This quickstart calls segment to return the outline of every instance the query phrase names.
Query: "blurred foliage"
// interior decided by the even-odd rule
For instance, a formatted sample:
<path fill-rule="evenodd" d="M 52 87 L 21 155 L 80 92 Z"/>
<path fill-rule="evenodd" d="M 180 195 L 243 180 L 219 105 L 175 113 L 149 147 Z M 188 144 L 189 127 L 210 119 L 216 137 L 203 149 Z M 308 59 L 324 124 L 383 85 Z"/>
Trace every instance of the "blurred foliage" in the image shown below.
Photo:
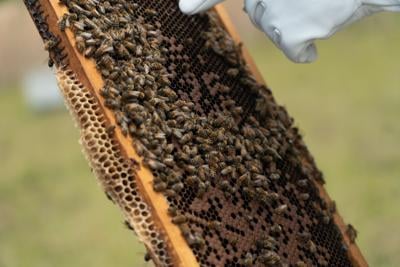
<path fill-rule="evenodd" d="M 400 126 L 397 120 L 400 109 L 400 85 L 398 49 L 400 45 L 399 25 L 400 17 L 392 15 L 373 17 L 339 34 L 331 40 L 319 43 L 321 60 L 311 65 L 296 65 L 291 63 L 265 39 L 245 40 L 278 101 L 286 106 L 304 133 L 306 142 L 325 174 L 329 193 L 337 201 L 339 209 L 345 220 L 355 225 L 359 231 L 358 243 L 371 266 L 397 266 L 400 261 L 398 250 L 400 246 L 400 209 L 396 206 L 400 201 L 400 143 Z M 102 194 L 80 150 L 77 132 L 68 113 L 61 111 L 50 114 L 33 113 L 25 106 L 18 88 L 0 91 L 0 267 L 93 266 L 151 266 L 143 262 L 144 249 L 122 225 L 122 218 L 119 212 Z"/>
<path fill-rule="evenodd" d="M 124 227 L 121 213 L 107 199 L 102 192 L 92 174 L 78 144 L 78 134 L 68 113 L 63 110 L 52 114 L 32 113 L 24 104 L 20 93 L 15 87 L 8 90 L 0 90 L 0 169 L 0 267 L 89 266 L 148 266 L 143 261 L 144 249 L 136 240 L 133 234 Z"/>

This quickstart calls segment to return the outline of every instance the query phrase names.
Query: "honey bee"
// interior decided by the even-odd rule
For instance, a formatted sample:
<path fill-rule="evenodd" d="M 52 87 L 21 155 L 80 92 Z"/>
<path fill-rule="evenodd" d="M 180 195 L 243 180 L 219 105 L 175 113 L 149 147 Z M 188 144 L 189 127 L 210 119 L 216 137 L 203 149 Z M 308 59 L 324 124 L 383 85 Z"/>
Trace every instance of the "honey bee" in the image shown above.
<path fill-rule="evenodd" d="M 214 230 L 218 230 L 222 225 L 222 223 L 218 221 L 214 221 L 216 220 L 212 221 L 211 221 L 207 223 L 207 227 L 210 229 Z"/>
<path fill-rule="evenodd" d="M 239 73 L 239 69 L 235 68 L 231 68 L 227 70 L 227 74 L 232 77 L 236 77 Z"/>
<path fill-rule="evenodd" d="M 301 232 L 297 234 L 297 239 L 299 242 L 306 243 L 311 239 L 311 234 L 306 232 Z"/>
<path fill-rule="evenodd" d="M 297 181 L 297 185 L 301 187 L 307 187 L 308 185 L 308 180 L 307 179 L 304 179 Z"/>
<path fill-rule="evenodd" d="M 49 38 L 49 39 L 45 41 L 44 46 L 45 50 L 50 51 L 53 49 L 59 44 L 60 40 L 61 39 L 54 37 L 53 37 Z"/>
<path fill-rule="evenodd" d="M 265 265 L 266 266 L 271 266 L 269 267 L 275 266 L 279 266 L 277 265 L 281 263 L 281 259 L 280 257 L 276 252 L 272 251 L 268 251 L 258 257 L 259 261 Z"/>
<path fill-rule="evenodd" d="M 164 164 L 170 167 L 173 167 L 175 165 L 175 161 L 173 157 L 171 155 L 170 157 L 166 157 L 163 161 Z"/>
<path fill-rule="evenodd" d="M 181 182 L 179 182 L 175 184 L 170 188 L 177 193 L 181 192 L 184 188 L 184 184 Z"/>
<path fill-rule="evenodd" d="M 172 153 L 174 149 L 174 145 L 172 144 L 164 144 L 166 145 L 162 145 L 164 146 L 162 147 L 165 152 L 165 153 L 170 154 Z"/>
<path fill-rule="evenodd" d="M 259 187 L 263 187 L 263 186 L 268 184 L 268 180 L 266 176 L 259 174 L 254 174 L 253 177 L 253 182 L 255 186 Z"/>
<path fill-rule="evenodd" d="M 221 180 L 223 181 L 220 181 L 218 185 L 219 185 L 219 188 L 223 191 L 229 191 L 231 187 L 230 183 L 226 180 Z"/>
<path fill-rule="evenodd" d="M 74 21 L 74 23 L 72 24 L 75 30 L 84 31 L 85 29 L 85 24 L 81 21 Z"/>
<path fill-rule="evenodd" d="M 168 208 L 167 213 L 168 211 L 168 215 L 172 216 L 170 217 L 175 217 L 177 214 L 177 208 L 175 206 L 171 206 L 171 204 Z"/>
<path fill-rule="evenodd" d="M 256 189 L 257 197 L 259 201 L 263 204 L 269 204 L 273 201 L 275 200 L 273 195 L 272 195 L 259 187 L 257 188 Z M 279 212 L 281 212 L 280 210 Z"/>
<path fill-rule="evenodd" d="M 310 240 L 307 242 L 307 246 L 308 250 L 312 253 L 316 253 L 317 252 L 317 248 L 315 244 L 312 240 Z"/>
<path fill-rule="evenodd" d="M 51 68 L 54 66 L 54 60 L 50 57 L 49 56 L 48 63 L 48 67 Z"/>
<path fill-rule="evenodd" d="M 321 212 L 322 222 L 325 224 L 329 224 L 331 222 L 331 218 L 332 214 L 330 214 L 327 210 L 326 212 L 325 210 Z"/>
<path fill-rule="evenodd" d="M 60 20 L 59 20 L 58 24 L 59 28 L 61 31 L 65 31 L 65 29 L 70 27 L 70 23 L 69 16 L 68 14 L 64 14 Z"/>
<path fill-rule="evenodd" d="M 185 41 L 186 44 L 191 45 L 193 42 L 193 38 L 189 37 L 190 38 L 186 38 Z"/>
<path fill-rule="evenodd" d="M 116 71 L 112 72 L 108 75 L 108 77 L 109 79 L 114 80 L 114 81 L 118 79 L 120 75 L 120 73 Z"/>
<path fill-rule="evenodd" d="M 208 189 L 210 185 L 209 181 L 205 181 L 207 182 L 200 182 L 198 186 L 197 195 L 200 198 L 202 198 Z"/>
<path fill-rule="evenodd" d="M 143 162 L 145 166 L 150 168 L 150 169 L 155 171 L 164 169 L 166 166 L 166 165 L 156 160 L 150 159 L 145 159 Z"/>
<path fill-rule="evenodd" d="M 154 191 L 159 192 L 164 192 L 167 188 L 167 184 L 164 182 L 157 182 L 159 183 L 154 183 L 153 186 Z"/>
<path fill-rule="evenodd" d="M 256 196 L 254 192 L 254 190 L 253 190 L 249 187 L 246 186 L 242 188 L 242 189 L 244 196 L 250 199 L 254 199 Z"/>
<path fill-rule="evenodd" d="M 85 57 L 92 57 L 92 54 L 93 56 L 95 50 L 94 46 L 90 46 L 88 47 L 87 47 L 83 53 Z"/>
<path fill-rule="evenodd" d="M 134 231 L 135 231 L 133 227 L 131 226 L 130 221 L 129 223 L 126 219 L 124 222 L 125 227 L 129 230 Z"/>
<path fill-rule="evenodd" d="M 295 265 L 297 267 L 308 267 L 308 265 L 303 261 L 297 261 Z"/>
<path fill-rule="evenodd" d="M 249 185 L 250 181 L 250 173 L 247 172 L 245 173 L 239 177 L 237 183 L 238 181 L 238 185 L 242 185 L 245 186 Z"/>
<path fill-rule="evenodd" d="M 186 134 L 182 136 L 182 138 L 178 141 L 182 144 L 185 144 L 191 141 L 193 137 L 193 134 L 194 133 L 190 132 Z"/>
<path fill-rule="evenodd" d="M 245 266 L 248 267 L 253 266 L 255 259 L 255 257 L 249 252 L 247 252 L 245 256 L 240 260 L 240 264 Z"/>
<path fill-rule="evenodd" d="M 318 259 L 318 264 L 322 266 L 327 266 L 330 264 L 324 259 Z"/>
<path fill-rule="evenodd" d="M 335 213 L 336 211 L 336 203 L 335 201 L 331 201 L 328 205 L 328 209 L 331 214 Z"/>
<path fill-rule="evenodd" d="M 151 260 L 151 256 L 149 252 L 146 252 L 144 258 L 145 261 L 147 262 Z"/>
<path fill-rule="evenodd" d="M 206 62 L 203 56 L 201 55 L 197 55 L 197 58 L 200 64 L 201 65 L 205 65 L 206 63 Z"/>
<path fill-rule="evenodd" d="M 254 129 L 247 125 L 248 126 L 243 127 L 241 131 L 242 131 L 243 136 L 247 139 L 251 139 L 255 138 L 256 133 Z"/>
<path fill-rule="evenodd" d="M 191 165 L 186 165 L 185 164 L 184 169 L 188 174 L 193 175 L 191 174 L 196 174 L 197 172 L 197 168 L 195 166 Z M 189 162 L 189 158 L 187 158 L 188 160 Z M 186 155 L 185 153 L 184 155 Z"/>
<path fill-rule="evenodd" d="M 182 138 L 183 137 L 182 132 L 181 130 L 177 129 L 173 129 L 172 133 L 178 140 Z"/>
<path fill-rule="evenodd" d="M 243 111 L 243 108 L 241 107 L 235 107 L 231 109 L 232 115 L 234 116 L 238 116 L 242 115 Z"/>
<path fill-rule="evenodd" d="M 123 44 L 129 51 L 134 52 L 136 48 L 136 45 L 130 41 L 129 40 L 125 40 L 124 39 Z"/>
<path fill-rule="evenodd" d="M 307 200 L 311 197 L 310 196 L 308 193 L 303 193 L 299 195 L 299 199 L 302 200 L 306 201 Z"/>
<path fill-rule="evenodd" d="M 284 204 L 279 206 L 275 209 L 275 213 L 279 215 L 280 215 L 287 211 L 288 207 L 286 204 Z"/>
<path fill-rule="evenodd" d="M 282 232 L 282 227 L 278 224 L 276 224 L 271 227 L 271 232 L 274 234 L 278 234 Z"/>
<path fill-rule="evenodd" d="M 346 229 L 346 233 L 350 241 L 350 243 L 355 243 L 355 241 L 357 237 L 358 232 L 357 231 L 351 224 L 348 224 Z"/>
<path fill-rule="evenodd" d="M 256 247 L 260 250 L 266 249 L 267 250 L 274 250 L 278 244 L 275 238 L 271 236 L 263 236 L 257 240 L 256 241 Z"/>
<path fill-rule="evenodd" d="M 205 243 L 205 241 L 200 235 L 196 234 L 190 234 L 185 236 L 186 238 L 187 243 L 188 241 L 189 246 L 201 249 L 202 248 L 204 247 Z"/>
<path fill-rule="evenodd" d="M 239 242 L 239 238 L 237 237 L 233 239 L 230 241 L 231 246 L 235 247 L 236 246 L 237 246 Z"/>
<path fill-rule="evenodd" d="M 172 218 L 172 223 L 176 224 L 178 225 L 183 224 L 187 222 L 187 220 L 186 216 L 181 214 L 178 214 Z"/>
<path fill-rule="evenodd" d="M 143 46 L 139 45 L 138 44 L 135 48 L 135 55 L 139 57 L 142 56 L 143 52 Z"/>
<path fill-rule="evenodd" d="M 119 101 L 115 99 L 114 99 L 109 98 L 105 100 L 105 106 L 109 108 L 110 109 L 117 110 L 119 109 L 121 105 L 120 101 Z"/>
<path fill-rule="evenodd" d="M 99 64 L 104 66 L 106 70 L 112 71 L 114 66 L 114 61 L 109 55 L 105 55 L 99 60 Z M 84 49 L 84 44 L 82 44 L 82 53 Z M 79 50 L 79 47 L 76 48 Z M 96 50 L 95 54 L 97 52 Z M 78 46 L 78 43 L 77 44 Z"/>
<path fill-rule="evenodd" d="M 196 166 L 196 167 L 204 164 L 204 162 L 203 158 L 199 155 L 196 156 L 190 160 L 190 163 L 194 165 L 192 166 Z"/>
<path fill-rule="evenodd" d="M 277 173 L 274 173 L 270 175 L 270 179 L 273 180 L 278 180 L 282 177 Z"/>
<path fill-rule="evenodd" d="M 145 12 L 146 15 L 150 17 L 153 17 L 158 15 L 158 12 L 156 10 L 152 9 L 146 9 Z"/>
<path fill-rule="evenodd" d="M 277 159 L 281 160 L 282 159 L 278 152 L 274 149 L 270 147 L 267 147 L 265 148 L 268 153 L 269 153 Z"/>
<path fill-rule="evenodd" d="M 192 186 L 197 186 L 201 181 L 197 176 L 193 175 L 192 176 L 188 176 L 185 181 L 188 185 L 194 187 Z"/>
<path fill-rule="evenodd" d="M 105 194 L 107 198 L 107 199 L 114 203 L 115 203 L 110 193 L 106 191 L 105 190 Z"/>
<path fill-rule="evenodd" d="M 178 226 L 180 230 L 183 237 L 185 237 L 186 241 L 188 238 L 192 238 L 192 236 L 193 236 L 189 227 L 187 223 L 182 223 L 184 224 L 179 224 Z"/>
<path fill-rule="evenodd" d="M 82 14 L 86 16 L 91 16 L 90 11 L 84 9 L 77 4 L 72 2 L 72 0 L 70 5 L 69 5 L 72 11 L 73 11 L 78 14 Z"/>
<path fill-rule="evenodd" d="M 228 174 L 233 172 L 234 170 L 235 169 L 231 166 L 229 166 L 225 168 L 221 171 L 222 176 L 223 175 L 228 175 Z"/>
<path fill-rule="evenodd" d="M 176 197 L 177 195 L 175 191 L 171 189 L 168 189 L 163 192 L 163 193 L 165 196 L 166 197 Z"/>

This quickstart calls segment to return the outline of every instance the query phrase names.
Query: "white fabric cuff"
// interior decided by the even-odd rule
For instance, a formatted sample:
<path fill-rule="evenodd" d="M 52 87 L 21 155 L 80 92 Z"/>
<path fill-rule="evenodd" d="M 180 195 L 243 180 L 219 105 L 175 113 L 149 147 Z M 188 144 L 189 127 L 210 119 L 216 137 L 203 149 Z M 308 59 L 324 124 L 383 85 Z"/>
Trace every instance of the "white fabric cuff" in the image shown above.
<path fill-rule="evenodd" d="M 179 2 L 179 6 L 182 12 L 186 14 L 191 15 L 198 13 L 203 12 L 209 9 L 215 5 L 224 1 L 225 0 L 180 0 Z"/>

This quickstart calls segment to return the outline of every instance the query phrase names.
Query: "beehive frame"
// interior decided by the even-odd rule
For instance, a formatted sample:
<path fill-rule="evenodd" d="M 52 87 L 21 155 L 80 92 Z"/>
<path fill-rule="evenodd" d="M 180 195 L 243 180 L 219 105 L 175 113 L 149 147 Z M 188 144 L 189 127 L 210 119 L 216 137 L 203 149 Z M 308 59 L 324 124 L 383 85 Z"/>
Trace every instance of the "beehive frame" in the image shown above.
<path fill-rule="evenodd" d="M 355 243 L 351 243 L 346 233 L 346 225 L 343 219 L 337 211 L 333 216 L 335 222 L 339 227 L 344 238 L 345 242 L 349 248 L 349 255 L 353 262 L 355 266 L 363 267 L 368 265 L 361 252 L 357 245 Z M 242 42 L 241 41 L 240 37 L 235 28 L 227 12 L 222 5 L 218 5 L 216 9 L 224 25 L 234 40 L 238 43 Z M 266 83 L 255 64 L 253 60 L 246 49 L 244 47 L 244 57 L 252 72 L 260 83 Z M 321 197 L 328 202 L 332 201 L 324 187 L 319 184 L 317 186 L 319 190 Z"/>
<path fill-rule="evenodd" d="M 105 191 L 109 193 L 111 198 L 121 207 L 127 219 L 135 228 L 140 238 L 144 242 L 156 264 L 161 266 L 163 262 L 167 261 L 174 266 L 198 266 L 195 256 L 180 233 L 179 228 L 171 222 L 171 217 L 167 214 L 168 204 L 164 196 L 154 191 L 152 185 L 153 177 L 150 171 L 141 164 L 141 160 L 131 145 L 132 141 L 129 137 L 125 137 L 119 128 L 115 128 L 115 134 L 108 136 L 107 129 L 111 126 L 117 124 L 113 115 L 105 106 L 99 91 L 103 86 L 103 81 L 93 62 L 82 56 L 74 47 L 75 37 L 71 31 L 61 32 L 57 25 L 59 20 L 66 11 L 56 0 L 26 0 L 27 5 L 42 35 L 50 33 L 60 38 L 62 46 L 59 51 L 55 50 L 51 51 L 51 57 L 56 63 L 59 83 L 66 99 L 67 105 L 74 115 L 82 133 L 82 142 L 92 166 L 96 173 Z M 118 202 L 118 197 L 116 197 L 102 178 L 105 173 L 100 161 L 101 156 L 90 141 L 91 131 L 98 132 L 101 139 L 112 149 L 121 152 L 116 154 L 114 161 L 121 163 L 120 169 L 128 176 L 133 177 L 141 198 L 134 201 L 143 202 L 144 214 L 152 218 L 152 223 L 137 222 L 123 204 Z M 346 234 L 346 225 L 336 212 L 333 216 L 336 224 L 340 228 L 345 243 L 348 247 L 349 256 L 355 266 L 367 266 L 367 265 L 356 245 L 349 240 Z M 238 43 L 240 39 L 222 6 L 217 6 L 215 10 L 228 32 Z M 88 109 L 94 110 L 94 114 L 82 114 L 72 101 L 78 97 L 84 98 L 82 105 L 89 105 Z M 244 51 L 244 56 L 252 72 L 261 84 L 265 82 L 246 51 Z M 330 202 L 328 195 L 321 185 L 317 185 L 321 197 Z M 93 120 L 90 124 L 84 118 L 89 118 L 95 116 L 101 117 L 100 121 Z M 159 252 L 165 250 L 169 253 L 160 259 Z M 32 14 L 39 5 L 38 14 Z M 141 229 L 141 226 L 150 227 L 151 229 Z M 79 96 L 75 95 L 76 91 L 81 91 Z M 93 125 L 100 129 L 92 129 Z M 39 21 L 41 16 L 45 21 Z M 159 245 L 159 250 L 153 249 Z M 136 173 L 131 172 L 136 168 Z M 157 233 L 162 233 L 159 237 Z"/>

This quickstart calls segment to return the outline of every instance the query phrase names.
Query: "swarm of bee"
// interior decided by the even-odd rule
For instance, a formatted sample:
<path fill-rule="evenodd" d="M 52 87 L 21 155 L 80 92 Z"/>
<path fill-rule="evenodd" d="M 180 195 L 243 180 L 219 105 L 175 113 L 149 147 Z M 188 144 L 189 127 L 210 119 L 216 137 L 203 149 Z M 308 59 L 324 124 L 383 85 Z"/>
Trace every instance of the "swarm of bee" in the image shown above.
<path fill-rule="evenodd" d="M 110 126 L 107 131 L 111 136 L 118 126 L 124 135 L 132 137 L 134 148 L 154 175 L 153 188 L 165 196 L 170 206 L 168 211 L 172 222 L 176 224 L 202 266 L 330 266 L 334 265 L 351 266 L 338 229 L 332 221 L 333 206 L 320 198 L 316 183 L 323 184 L 323 177 L 316 167 L 290 117 L 284 108 L 276 104 L 269 89 L 257 82 L 248 69 L 241 53 L 241 47 L 231 39 L 212 12 L 196 18 L 198 26 L 205 28 L 199 35 L 169 32 L 166 20 L 170 17 L 176 17 L 190 24 L 190 19 L 179 13 L 175 1 L 156 1 L 160 7 L 147 1 L 99 0 L 59 0 L 69 10 L 59 21 L 59 30 L 71 29 L 74 34 L 76 49 L 87 58 L 94 60 L 105 84 L 101 91 L 106 107 L 112 110 L 118 125 Z M 46 43 L 46 48 L 53 53 L 59 41 L 52 35 Z M 331 244 L 325 244 L 323 238 L 332 238 Z M 210 62 L 219 62 L 211 67 Z"/>

